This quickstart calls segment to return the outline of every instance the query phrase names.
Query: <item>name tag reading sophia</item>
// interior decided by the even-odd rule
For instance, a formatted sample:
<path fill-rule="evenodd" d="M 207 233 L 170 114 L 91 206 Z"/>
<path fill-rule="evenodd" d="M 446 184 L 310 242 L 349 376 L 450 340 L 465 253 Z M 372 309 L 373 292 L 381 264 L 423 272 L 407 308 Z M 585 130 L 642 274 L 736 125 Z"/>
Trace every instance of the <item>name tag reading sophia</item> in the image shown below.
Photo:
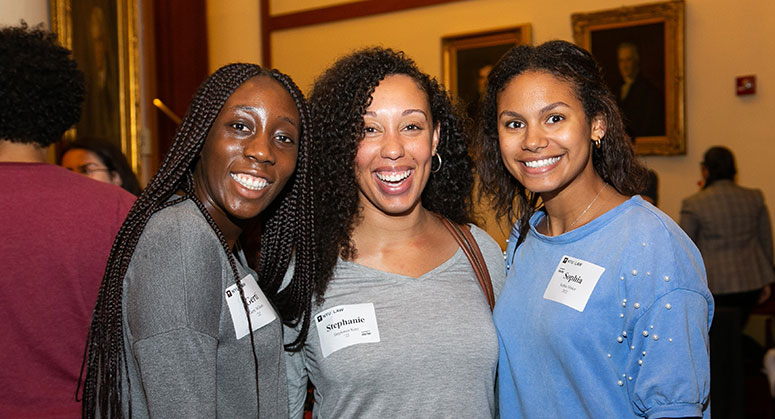
<path fill-rule="evenodd" d="M 332 353 L 346 347 L 358 344 L 380 342 L 377 320 L 373 303 L 362 303 L 336 306 L 323 311 L 314 316 L 319 337 L 323 358 L 327 357 Z"/>
<path fill-rule="evenodd" d="M 252 275 L 249 274 L 240 281 L 242 285 L 244 296 L 248 306 L 248 311 L 250 314 L 250 322 L 253 332 L 275 320 L 277 316 L 272 306 L 256 282 Z M 237 284 L 229 286 L 225 291 L 225 296 L 233 323 L 237 340 L 249 334 L 248 320 Z"/>
<path fill-rule="evenodd" d="M 565 255 L 561 259 L 544 293 L 543 298 L 563 304 L 582 313 L 600 277 L 605 270 L 605 268 L 583 260 Z"/>

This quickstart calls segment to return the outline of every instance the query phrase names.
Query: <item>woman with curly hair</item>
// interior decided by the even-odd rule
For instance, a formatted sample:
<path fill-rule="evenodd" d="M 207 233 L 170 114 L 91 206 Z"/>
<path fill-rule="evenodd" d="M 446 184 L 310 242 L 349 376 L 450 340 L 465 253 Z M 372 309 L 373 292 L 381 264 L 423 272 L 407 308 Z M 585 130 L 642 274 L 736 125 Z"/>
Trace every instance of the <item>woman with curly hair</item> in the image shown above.
<path fill-rule="evenodd" d="M 516 221 L 506 252 L 507 280 L 493 314 L 500 342 L 498 389 L 501 418 L 539 417 L 708 417 L 709 366 L 708 361 L 708 328 L 714 311 L 701 256 L 685 233 L 667 216 L 635 194 L 642 190 L 647 170 L 637 162 L 614 98 L 605 86 L 599 67 L 589 53 L 565 41 L 551 41 L 536 47 L 519 45 L 505 54 L 489 75 L 487 91 L 482 110 L 480 159 L 482 183 L 494 199 L 498 212 Z"/>
<path fill-rule="evenodd" d="M 132 208 L 115 241 L 94 312 L 87 347 L 87 371 L 83 386 L 83 417 L 183 417 L 276 418 L 288 415 L 281 320 L 307 329 L 311 296 L 315 289 L 314 214 L 310 197 L 313 191 L 309 169 L 308 135 L 311 127 L 305 100 L 296 85 L 285 75 L 248 64 L 231 64 L 216 71 L 199 88 L 160 168 Z M 259 214 L 264 223 L 256 272 L 248 268 L 239 235 Z M 289 284 L 279 291 L 292 255 L 297 265 Z M 289 346 L 300 346 L 302 339 Z"/>
<path fill-rule="evenodd" d="M 313 140 L 315 177 L 319 180 L 316 196 L 319 248 L 323 272 L 333 272 L 322 302 L 313 307 L 313 320 L 303 350 L 288 357 L 290 414 L 294 418 L 301 418 L 308 377 L 315 388 L 313 418 L 401 417 L 435 417 L 443 410 L 468 419 L 494 416 L 494 385 L 498 347 L 488 304 L 475 276 L 472 266 L 440 218 L 444 217 L 458 224 L 470 224 L 472 166 L 461 124 L 444 89 L 400 52 L 372 47 L 341 58 L 316 81 L 310 100 L 315 126 L 322 128 Z M 471 224 L 470 229 L 483 254 L 497 294 L 505 275 L 500 247 L 483 231 Z"/>

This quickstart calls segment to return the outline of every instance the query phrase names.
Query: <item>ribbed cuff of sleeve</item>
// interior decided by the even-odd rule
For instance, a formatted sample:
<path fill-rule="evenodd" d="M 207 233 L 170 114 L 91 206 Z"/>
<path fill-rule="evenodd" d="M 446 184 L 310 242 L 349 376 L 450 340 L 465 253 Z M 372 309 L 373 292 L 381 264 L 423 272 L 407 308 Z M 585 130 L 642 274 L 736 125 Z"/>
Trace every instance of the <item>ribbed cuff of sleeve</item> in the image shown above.
<path fill-rule="evenodd" d="M 686 403 L 684 404 L 677 404 L 657 406 L 654 407 L 645 412 L 648 419 L 669 418 L 698 417 L 702 417 L 702 405 Z"/>

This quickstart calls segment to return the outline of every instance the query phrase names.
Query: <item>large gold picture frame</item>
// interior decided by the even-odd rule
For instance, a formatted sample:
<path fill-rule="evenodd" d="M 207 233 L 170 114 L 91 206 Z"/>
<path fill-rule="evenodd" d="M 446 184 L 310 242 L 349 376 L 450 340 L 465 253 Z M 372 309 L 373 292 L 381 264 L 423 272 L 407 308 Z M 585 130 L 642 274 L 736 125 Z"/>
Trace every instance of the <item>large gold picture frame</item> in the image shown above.
<path fill-rule="evenodd" d="M 644 155 L 670 155 L 685 154 L 684 89 L 684 18 L 685 4 L 683 0 L 646 4 L 588 13 L 576 13 L 571 16 L 574 37 L 576 44 L 590 51 L 604 70 L 605 76 L 611 90 L 618 99 L 628 126 L 628 133 L 633 139 L 637 153 Z"/>
<path fill-rule="evenodd" d="M 85 73 L 86 97 L 80 121 L 76 127 L 76 135 L 103 138 L 118 144 L 135 172 L 140 174 L 139 125 L 139 108 L 137 10 L 136 0 L 50 0 L 51 20 L 52 31 L 56 33 L 61 44 L 72 51 L 80 69 Z"/>
<path fill-rule="evenodd" d="M 532 43 L 531 24 L 524 24 L 519 26 L 481 32 L 442 37 L 442 65 L 443 83 L 450 92 L 465 104 L 469 114 L 473 115 L 483 92 L 487 75 L 492 67 L 504 53 L 514 46 Z"/>

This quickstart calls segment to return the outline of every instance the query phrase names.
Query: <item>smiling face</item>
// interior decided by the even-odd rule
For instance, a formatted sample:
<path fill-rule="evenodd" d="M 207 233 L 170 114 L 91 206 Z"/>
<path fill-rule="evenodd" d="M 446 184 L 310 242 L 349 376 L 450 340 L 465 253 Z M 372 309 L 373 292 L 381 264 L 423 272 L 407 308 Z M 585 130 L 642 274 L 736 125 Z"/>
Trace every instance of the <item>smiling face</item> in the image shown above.
<path fill-rule="evenodd" d="M 250 79 L 233 92 L 220 111 L 207 136 L 194 172 L 194 177 L 197 197 L 202 201 L 210 214 L 225 234 L 240 228 L 241 221 L 256 217 L 278 196 L 295 169 L 300 135 L 300 118 L 298 110 L 289 93 L 276 81 L 268 76 L 258 76 Z"/>
<path fill-rule="evenodd" d="M 509 172 L 530 191 L 542 194 L 545 199 L 550 198 L 570 185 L 585 187 L 591 185 L 598 176 L 592 164 L 591 139 L 603 138 L 605 126 L 602 118 L 596 117 L 590 122 L 586 117 L 582 103 L 575 95 L 571 84 L 545 72 L 527 71 L 510 80 L 497 98 L 498 132 L 500 149 L 503 161 Z"/>
<path fill-rule="evenodd" d="M 439 141 L 439 127 L 433 124 L 430 106 L 427 96 L 412 78 L 406 75 L 399 74 L 387 76 L 374 90 L 373 99 L 364 116 L 364 138 L 360 141 L 355 161 L 356 178 L 359 186 L 359 200 L 362 207 L 375 209 L 389 215 L 401 215 L 409 213 L 420 205 L 422 192 L 430 176 L 431 160 Z"/>

